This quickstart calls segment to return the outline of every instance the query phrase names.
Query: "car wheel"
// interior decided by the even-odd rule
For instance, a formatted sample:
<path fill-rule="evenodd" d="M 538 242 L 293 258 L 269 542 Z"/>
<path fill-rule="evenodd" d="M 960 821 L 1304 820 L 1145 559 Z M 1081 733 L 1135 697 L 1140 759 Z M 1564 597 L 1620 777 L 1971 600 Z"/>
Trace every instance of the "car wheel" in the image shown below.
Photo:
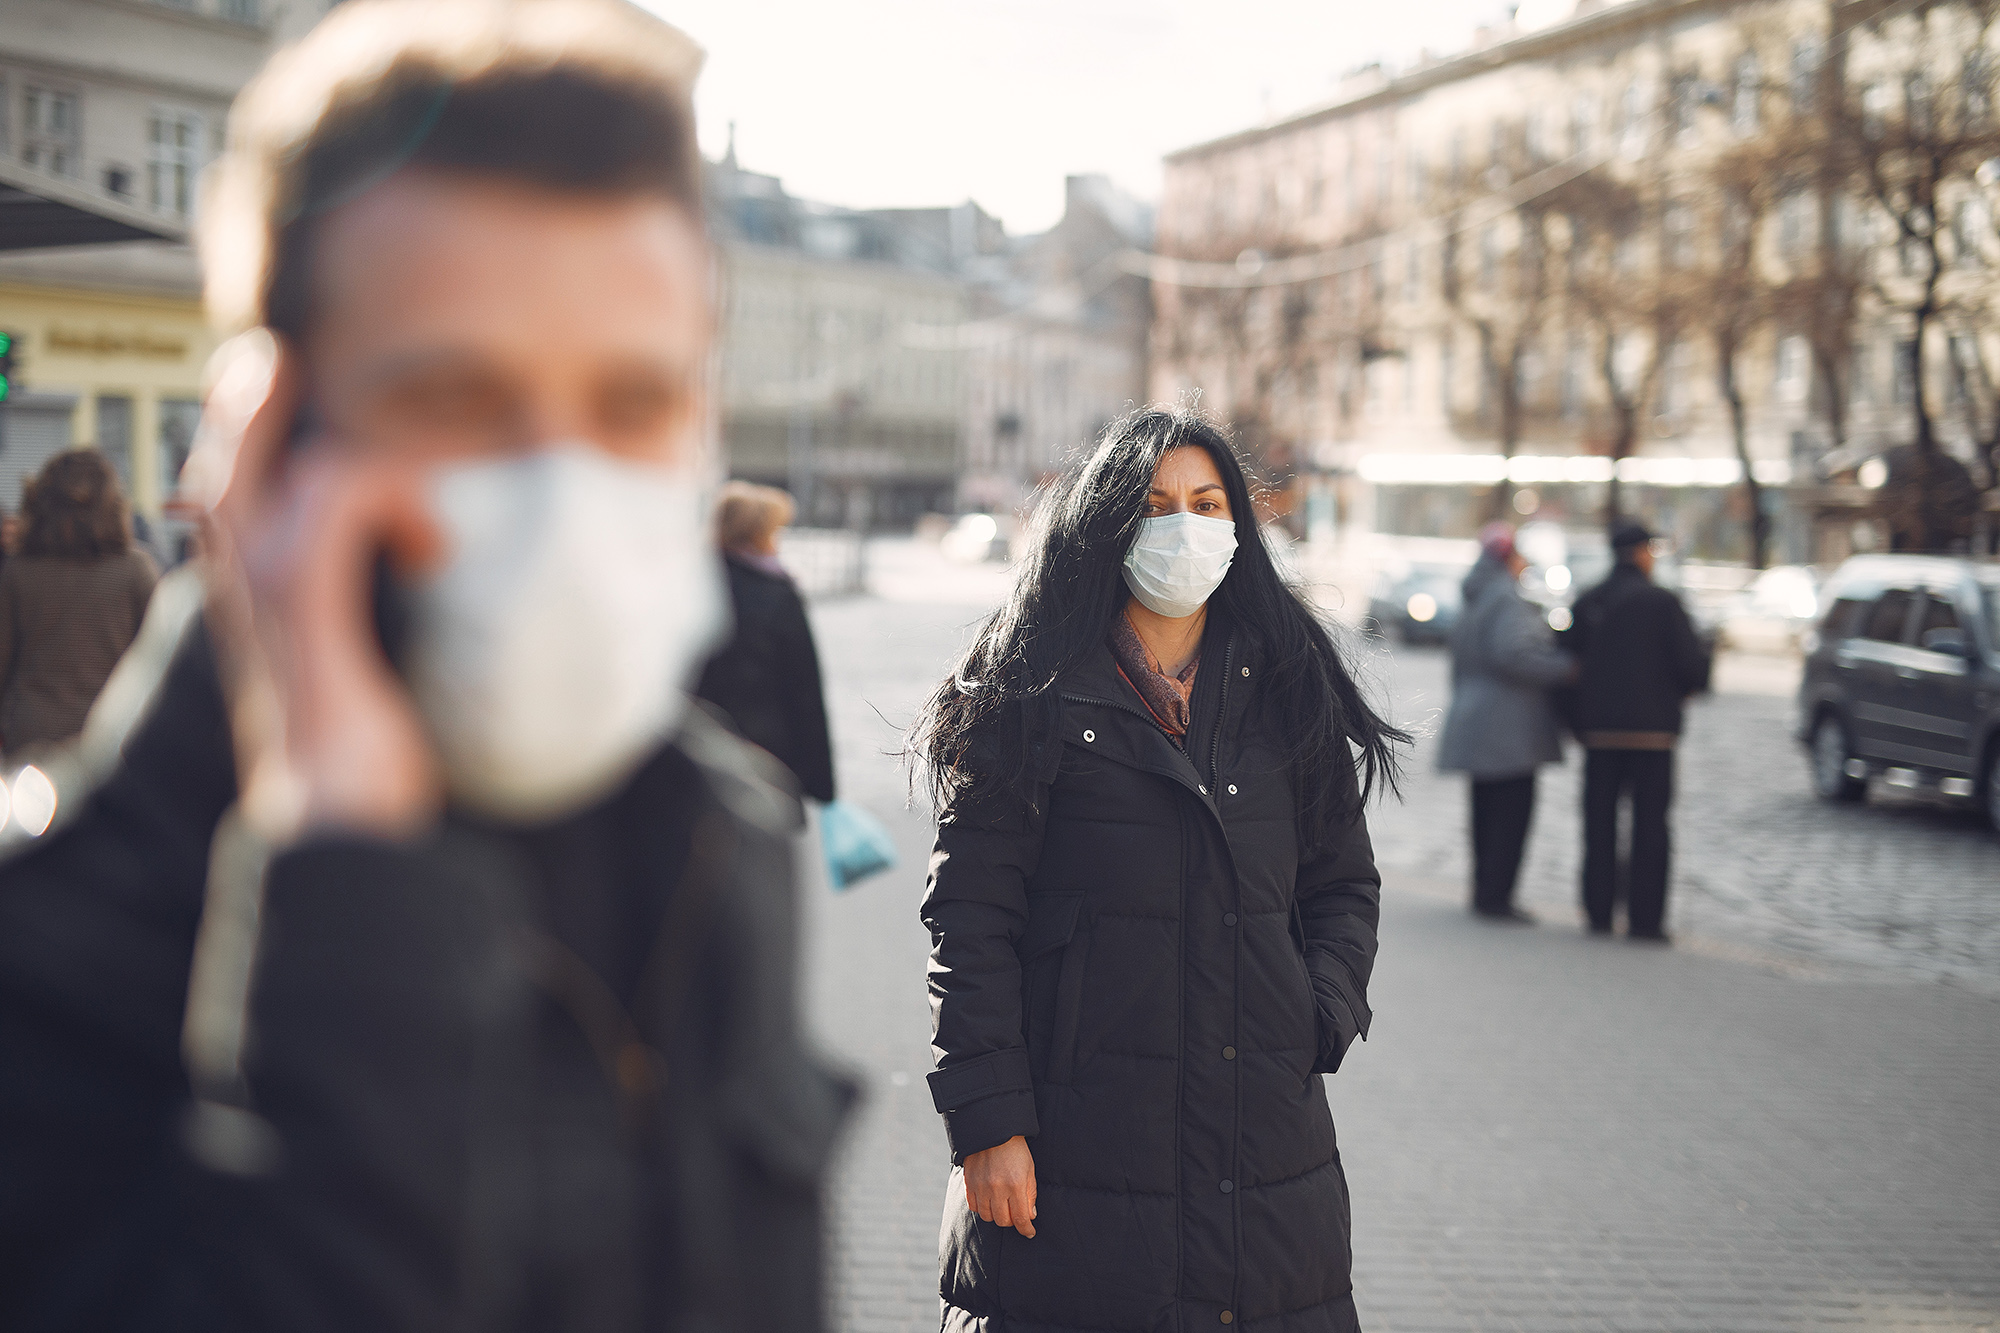
<path fill-rule="evenodd" d="M 2000 832 L 2000 741 L 1996 741 L 1990 748 L 1984 784 L 1984 806 L 1987 819 L 1990 825 L 1996 832 Z"/>
<path fill-rule="evenodd" d="M 1850 802 L 1862 799 L 1866 792 L 1866 779 L 1853 777 L 1848 770 L 1849 763 L 1854 758 L 1845 727 L 1836 716 L 1830 713 L 1819 718 L 1811 736 L 1811 766 L 1815 791 L 1824 800 Z"/>

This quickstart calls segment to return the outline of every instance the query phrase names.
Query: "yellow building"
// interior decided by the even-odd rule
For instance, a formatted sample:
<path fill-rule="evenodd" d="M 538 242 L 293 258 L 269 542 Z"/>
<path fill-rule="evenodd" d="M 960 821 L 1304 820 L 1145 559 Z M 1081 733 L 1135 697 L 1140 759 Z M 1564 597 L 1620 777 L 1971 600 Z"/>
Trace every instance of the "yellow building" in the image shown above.
<path fill-rule="evenodd" d="M 17 389 L 0 409 L 0 509 L 19 505 L 19 484 L 55 452 L 75 444 L 94 444 L 113 457 L 138 511 L 156 516 L 172 488 L 196 426 L 203 368 L 214 345 L 201 309 L 199 268 L 188 243 L 201 171 L 221 149 L 229 103 L 278 43 L 294 38 L 326 12 L 330 0 L 5 0 L 0 32 L 0 330 L 15 335 Z"/>
<path fill-rule="evenodd" d="M 214 345 L 198 299 L 0 281 L 0 328 L 16 337 L 16 373 L 23 387 L 8 405 L 0 451 L 0 504 L 17 504 L 20 480 L 50 454 L 72 444 L 97 444 L 119 462 L 136 509 L 156 515 L 184 459 L 198 419 L 202 369 Z"/>

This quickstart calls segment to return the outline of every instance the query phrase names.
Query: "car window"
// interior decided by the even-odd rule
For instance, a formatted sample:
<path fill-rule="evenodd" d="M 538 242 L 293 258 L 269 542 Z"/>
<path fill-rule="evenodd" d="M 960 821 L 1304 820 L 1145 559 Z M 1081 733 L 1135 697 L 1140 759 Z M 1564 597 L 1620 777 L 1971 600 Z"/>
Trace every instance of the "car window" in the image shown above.
<path fill-rule="evenodd" d="M 1987 629 L 1987 645 L 1989 650 L 1996 645 L 2000 645 L 2000 587 L 1988 585 L 1981 588 Z"/>
<path fill-rule="evenodd" d="M 1962 627 L 1955 604 L 1934 593 L 1925 594 L 1925 601 L 1916 629 L 1915 641 L 1921 645 L 1929 632 L 1941 629 L 1958 630 Z"/>
<path fill-rule="evenodd" d="M 1891 643 L 1904 642 L 1904 632 L 1909 620 L 1909 612 L 1916 594 L 1906 590 L 1891 590 L 1884 593 L 1871 610 L 1861 632 L 1861 637 Z"/>
<path fill-rule="evenodd" d="M 1839 641 L 1851 637 L 1860 632 L 1872 604 L 1864 598 L 1843 598 L 1836 601 L 1828 612 L 1821 626 L 1822 637 L 1829 641 Z"/>

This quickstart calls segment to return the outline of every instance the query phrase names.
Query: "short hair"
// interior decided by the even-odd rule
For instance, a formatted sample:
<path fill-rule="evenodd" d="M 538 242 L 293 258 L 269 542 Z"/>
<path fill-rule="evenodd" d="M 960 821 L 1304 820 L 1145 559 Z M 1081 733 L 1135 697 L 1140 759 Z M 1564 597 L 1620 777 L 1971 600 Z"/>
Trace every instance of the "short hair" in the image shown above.
<path fill-rule="evenodd" d="M 657 194 L 682 206 L 701 227 L 701 164 L 690 97 L 702 52 L 686 35 L 623 0 L 347 0 L 299 42 L 277 54 L 245 89 L 231 113 L 227 148 L 207 183 L 199 238 L 210 319 L 224 333 L 262 325 L 296 340 L 308 321 L 311 242 L 317 219 L 408 165 L 509 179 L 568 193 Z"/>
<path fill-rule="evenodd" d="M 781 489 L 739 481 L 725 483 L 720 493 L 716 511 L 717 543 L 725 550 L 748 550 L 760 546 L 777 530 L 791 523 L 797 511 L 791 495 Z"/>
<path fill-rule="evenodd" d="M 77 447 L 52 455 L 34 477 L 24 481 L 22 489 L 20 555 L 89 561 L 126 552 L 131 546 L 130 514 L 115 471 L 105 455 L 93 447 Z"/>

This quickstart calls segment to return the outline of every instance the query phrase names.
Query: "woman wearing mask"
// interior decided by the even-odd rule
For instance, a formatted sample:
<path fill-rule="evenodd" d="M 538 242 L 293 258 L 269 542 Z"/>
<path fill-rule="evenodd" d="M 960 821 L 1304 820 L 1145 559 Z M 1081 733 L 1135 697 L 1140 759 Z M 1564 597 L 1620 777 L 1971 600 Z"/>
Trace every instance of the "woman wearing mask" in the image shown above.
<path fill-rule="evenodd" d="M 819 660 L 804 604 L 795 583 L 778 558 L 777 534 L 794 519 L 794 501 L 782 490 L 738 481 L 725 484 L 717 506 L 717 537 L 724 559 L 734 623 L 732 639 L 705 667 L 696 694 L 725 711 L 743 737 L 772 754 L 795 775 L 801 793 L 823 803 L 835 800 L 835 780 Z"/>
<path fill-rule="evenodd" d="M 117 663 L 136 636 L 158 575 L 152 560 L 133 541 L 130 516 L 111 465 L 99 451 L 86 448 L 57 453 L 24 488 L 19 551 L 0 568 L 0 739 L 11 759 L 67 740 L 81 731 L 88 711 Z"/>
<path fill-rule="evenodd" d="M 1354 1330 L 1346 1188 L 1321 1080 L 1367 1028 L 1379 885 L 1362 811 L 1372 784 L 1393 783 L 1397 732 L 1370 708 L 1312 610 L 1282 581 L 1260 539 L 1242 466 L 1216 427 L 1185 410 L 1149 409 L 1118 423 L 1042 504 L 1039 539 L 1008 605 L 994 615 L 921 716 L 914 744 L 942 812 L 923 916 L 933 935 L 934 1101 L 945 1118 L 955 1168 L 946 1200 L 942 1285 L 945 1330 L 1196 1329 L 1256 1319 L 1285 1332 Z"/>

